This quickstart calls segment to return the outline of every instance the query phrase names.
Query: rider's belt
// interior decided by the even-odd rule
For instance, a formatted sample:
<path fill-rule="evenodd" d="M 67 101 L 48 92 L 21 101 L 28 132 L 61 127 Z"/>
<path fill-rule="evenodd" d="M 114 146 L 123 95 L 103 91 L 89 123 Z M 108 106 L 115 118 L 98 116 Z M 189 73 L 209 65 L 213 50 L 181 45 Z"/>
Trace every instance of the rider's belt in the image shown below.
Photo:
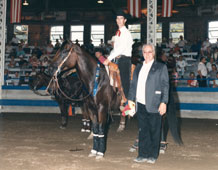
<path fill-rule="evenodd" d="M 116 59 L 123 58 L 130 58 L 130 56 L 121 55 L 117 57 L 116 58 Z"/>

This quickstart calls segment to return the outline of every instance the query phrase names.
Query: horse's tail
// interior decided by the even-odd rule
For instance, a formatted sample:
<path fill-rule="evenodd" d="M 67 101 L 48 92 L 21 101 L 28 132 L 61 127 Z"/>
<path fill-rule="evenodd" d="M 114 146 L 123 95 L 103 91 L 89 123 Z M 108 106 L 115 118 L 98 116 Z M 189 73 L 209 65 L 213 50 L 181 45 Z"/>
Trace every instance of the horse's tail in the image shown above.
<path fill-rule="evenodd" d="M 170 90 L 170 95 L 168 107 L 168 110 L 166 115 L 166 119 L 165 123 L 169 125 L 165 125 L 168 126 L 169 126 L 170 131 L 173 138 L 176 143 L 181 145 L 182 144 L 183 144 L 181 137 L 179 125 L 178 119 L 176 115 L 177 109 L 176 110 L 176 105 L 174 101 L 173 90 Z"/>

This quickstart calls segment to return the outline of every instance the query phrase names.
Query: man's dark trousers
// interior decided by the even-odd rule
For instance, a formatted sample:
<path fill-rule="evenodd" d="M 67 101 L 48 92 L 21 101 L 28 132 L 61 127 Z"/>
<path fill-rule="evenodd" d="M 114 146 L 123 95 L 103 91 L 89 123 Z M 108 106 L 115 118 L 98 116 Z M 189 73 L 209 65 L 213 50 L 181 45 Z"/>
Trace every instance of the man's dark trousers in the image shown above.
<path fill-rule="evenodd" d="M 118 58 L 117 62 L 119 70 L 120 70 L 120 74 L 122 86 L 124 91 L 125 96 L 127 97 L 128 95 L 129 90 L 130 86 L 130 82 L 131 66 L 131 58 L 129 57 L 123 56 L 123 55 L 119 58 Z"/>
<path fill-rule="evenodd" d="M 158 113 L 149 113 L 146 109 L 145 105 L 141 104 L 142 103 L 137 103 L 137 114 L 139 130 L 139 145 L 138 156 L 140 157 L 149 158 L 153 158 L 157 159 L 159 154 L 160 141 L 161 129 L 161 120 L 162 118 L 160 114 Z"/>

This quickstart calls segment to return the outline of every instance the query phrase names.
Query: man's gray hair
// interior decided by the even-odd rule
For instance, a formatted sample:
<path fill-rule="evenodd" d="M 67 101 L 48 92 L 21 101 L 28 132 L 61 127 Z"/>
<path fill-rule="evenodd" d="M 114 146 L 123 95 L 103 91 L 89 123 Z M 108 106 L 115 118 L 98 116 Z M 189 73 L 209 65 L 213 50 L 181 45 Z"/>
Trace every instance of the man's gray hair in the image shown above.
<path fill-rule="evenodd" d="M 145 44 L 142 46 L 142 50 L 147 46 L 151 46 L 154 53 L 156 53 L 155 48 L 156 47 L 152 44 Z"/>

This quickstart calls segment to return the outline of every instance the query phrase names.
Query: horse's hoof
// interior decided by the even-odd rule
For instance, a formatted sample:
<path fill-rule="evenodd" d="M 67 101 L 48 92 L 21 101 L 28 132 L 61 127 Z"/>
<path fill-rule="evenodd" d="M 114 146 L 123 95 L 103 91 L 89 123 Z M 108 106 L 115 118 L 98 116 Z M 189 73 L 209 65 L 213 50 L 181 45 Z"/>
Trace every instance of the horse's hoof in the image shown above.
<path fill-rule="evenodd" d="M 88 129 L 86 129 L 85 132 L 89 133 L 92 132 Z"/>
<path fill-rule="evenodd" d="M 136 152 L 137 149 L 132 147 L 129 149 L 129 152 Z"/>
<path fill-rule="evenodd" d="M 87 131 L 83 128 L 82 127 L 81 132 L 85 132 Z"/>
<path fill-rule="evenodd" d="M 88 138 L 88 140 L 93 139 L 93 132 L 90 132 L 92 133 L 88 136 L 87 140 Z"/>
<path fill-rule="evenodd" d="M 96 160 L 100 160 L 104 158 L 104 154 L 100 152 L 97 152 L 96 159 Z"/>
<path fill-rule="evenodd" d="M 67 127 L 62 125 L 61 124 L 60 129 L 65 130 L 66 128 Z"/>
<path fill-rule="evenodd" d="M 97 151 L 93 150 L 91 150 L 90 155 L 89 153 L 88 157 L 93 157 L 97 156 Z"/>

